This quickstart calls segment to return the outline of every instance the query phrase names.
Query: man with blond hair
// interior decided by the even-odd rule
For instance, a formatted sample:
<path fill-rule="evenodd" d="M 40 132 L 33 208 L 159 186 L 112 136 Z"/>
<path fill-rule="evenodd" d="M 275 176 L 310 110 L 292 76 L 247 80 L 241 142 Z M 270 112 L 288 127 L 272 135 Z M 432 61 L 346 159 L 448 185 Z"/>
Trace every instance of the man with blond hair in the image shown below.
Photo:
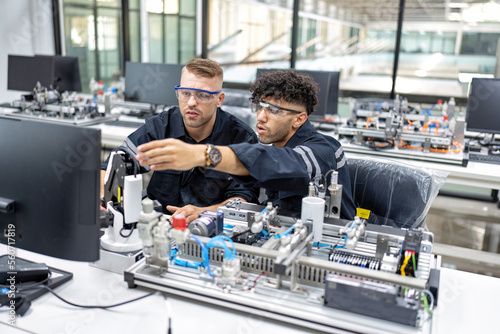
<path fill-rule="evenodd" d="M 190 144 L 199 144 L 204 146 L 207 153 L 215 145 L 229 145 L 239 143 L 258 143 L 257 136 L 249 127 L 236 117 L 225 112 L 220 108 L 226 96 L 222 90 L 223 76 L 223 70 L 217 62 L 209 59 L 192 59 L 182 70 L 180 84 L 174 87 L 179 103 L 179 107 L 174 107 L 148 119 L 144 125 L 129 136 L 122 145 L 136 151 L 136 147 L 142 144 L 153 142 L 157 143 L 156 148 L 159 152 L 169 145 L 164 139 L 171 138 Z M 188 223 L 197 218 L 200 213 L 206 210 L 216 211 L 217 207 L 224 204 L 229 200 L 237 198 L 249 202 L 257 202 L 258 189 L 237 183 L 229 174 L 213 170 L 201 168 L 192 168 L 185 171 L 178 171 L 170 169 L 154 172 L 147 189 L 148 197 L 160 202 L 164 213 L 185 214 Z M 101 185 L 103 188 L 105 169 L 101 173 Z M 106 163 L 101 168 L 106 169 Z M 104 194 L 104 187 L 100 192 Z"/>

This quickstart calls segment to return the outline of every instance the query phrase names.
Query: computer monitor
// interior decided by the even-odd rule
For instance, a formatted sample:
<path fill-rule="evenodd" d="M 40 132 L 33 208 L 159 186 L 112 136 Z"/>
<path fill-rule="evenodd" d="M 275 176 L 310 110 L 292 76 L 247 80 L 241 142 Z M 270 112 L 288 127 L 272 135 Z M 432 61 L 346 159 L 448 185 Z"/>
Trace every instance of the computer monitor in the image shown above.
<path fill-rule="evenodd" d="M 0 181 L 0 242 L 15 247 L 59 258 L 81 261 L 96 261 L 99 257 L 100 220 L 99 197 L 101 146 L 101 130 L 71 125 L 7 117 L 0 117 Z"/>
<path fill-rule="evenodd" d="M 331 71 L 296 70 L 300 73 L 306 74 L 312 77 L 318 85 L 320 89 L 317 96 L 318 100 L 315 110 L 310 116 L 313 118 L 324 118 L 328 114 L 337 114 L 338 104 L 339 78 L 339 72 Z M 279 69 L 257 69 L 257 77 L 262 73 L 266 71 L 273 71 Z"/>
<path fill-rule="evenodd" d="M 500 79 L 486 78 L 473 78 L 470 87 L 466 113 L 466 118 L 467 130 L 476 132 L 492 134 L 500 134 Z"/>
<path fill-rule="evenodd" d="M 165 64 L 145 63 L 127 62 L 125 68 L 125 100 L 130 101 L 148 103 L 158 105 L 173 106 L 179 104 L 176 97 L 174 87 L 180 83 L 181 73 L 184 65 L 174 64 Z"/>
<path fill-rule="evenodd" d="M 8 55 L 8 89 L 26 91 L 32 91 L 38 82 L 47 88 L 51 87 L 60 92 L 69 91 L 82 91 L 78 59 L 77 57 L 72 57 L 55 55 L 44 55 L 26 56 Z"/>
<path fill-rule="evenodd" d="M 77 57 L 61 56 L 54 56 L 54 74 L 53 72 L 54 79 L 53 84 L 53 88 L 61 92 L 67 91 L 76 92 L 81 92 L 82 90 L 78 58 Z"/>
<path fill-rule="evenodd" d="M 12 90 L 16 90 L 28 92 L 33 91 L 37 82 L 40 82 L 43 86 L 48 87 L 53 84 L 53 77 L 54 59 L 51 57 L 37 57 L 13 55 L 8 55 L 8 64 L 7 89 Z"/>

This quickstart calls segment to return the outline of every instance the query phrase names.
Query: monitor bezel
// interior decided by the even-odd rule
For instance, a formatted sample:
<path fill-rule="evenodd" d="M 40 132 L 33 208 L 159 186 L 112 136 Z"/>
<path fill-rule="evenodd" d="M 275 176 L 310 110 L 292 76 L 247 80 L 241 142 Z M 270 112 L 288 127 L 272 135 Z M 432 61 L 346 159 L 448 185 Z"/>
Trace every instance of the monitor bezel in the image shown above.
<path fill-rule="evenodd" d="M 0 197 L 14 201 L 14 211 L 9 213 L 0 213 L 0 243 L 46 255 L 64 259 L 79 261 L 95 261 L 99 259 L 100 234 L 100 212 L 99 205 L 101 150 L 101 130 L 73 125 L 0 116 L 0 137 L 2 141 L 0 148 L 0 154 L 6 158 L 0 160 Z"/>

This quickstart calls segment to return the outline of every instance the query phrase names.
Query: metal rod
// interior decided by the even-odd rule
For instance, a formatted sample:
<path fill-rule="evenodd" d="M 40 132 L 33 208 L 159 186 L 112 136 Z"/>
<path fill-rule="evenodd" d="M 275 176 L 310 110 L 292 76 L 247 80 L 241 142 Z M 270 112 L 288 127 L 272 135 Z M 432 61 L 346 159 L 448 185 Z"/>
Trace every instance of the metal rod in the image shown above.
<path fill-rule="evenodd" d="M 404 14 L 405 0 L 400 0 L 398 19 L 398 23 L 396 39 L 396 44 L 394 54 L 393 72 L 392 79 L 392 86 L 390 96 L 391 100 L 395 98 L 395 88 L 399 58 L 401 40 L 402 32 L 403 18 Z"/>
<path fill-rule="evenodd" d="M 294 68 L 296 67 L 296 63 L 297 51 L 296 51 L 298 44 L 298 28 L 299 14 L 298 16 L 300 0 L 294 0 L 293 8 L 292 25 L 291 46 L 290 67 L 290 68 Z"/>

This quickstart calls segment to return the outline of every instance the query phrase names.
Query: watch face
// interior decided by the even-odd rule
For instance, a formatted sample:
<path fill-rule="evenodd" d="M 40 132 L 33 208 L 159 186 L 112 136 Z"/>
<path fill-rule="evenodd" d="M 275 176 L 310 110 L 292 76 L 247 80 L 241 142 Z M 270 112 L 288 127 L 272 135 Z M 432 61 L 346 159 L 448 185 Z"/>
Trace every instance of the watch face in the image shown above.
<path fill-rule="evenodd" d="M 217 148 L 212 146 L 209 152 L 209 156 L 211 163 L 215 166 L 220 163 L 222 157 L 220 152 Z"/>

